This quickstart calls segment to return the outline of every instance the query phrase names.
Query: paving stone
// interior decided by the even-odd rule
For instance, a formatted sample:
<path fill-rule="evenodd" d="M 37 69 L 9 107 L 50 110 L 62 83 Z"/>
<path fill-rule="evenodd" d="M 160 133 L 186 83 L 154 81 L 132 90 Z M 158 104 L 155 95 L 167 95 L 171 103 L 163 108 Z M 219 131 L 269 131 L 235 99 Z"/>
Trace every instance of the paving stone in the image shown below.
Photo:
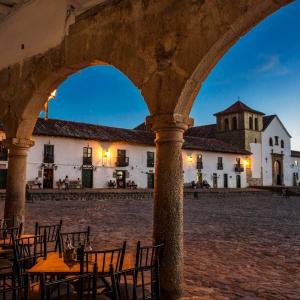
<path fill-rule="evenodd" d="M 242 299 L 247 300 L 254 299 L 300 299 L 300 198 L 293 197 L 286 199 L 273 195 L 241 195 L 235 196 L 228 194 L 221 198 L 204 194 L 198 199 L 186 198 L 185 203 L 185 290 L 185 299 Z M 91 225 L 94 245 L 103 248 L 120 245 L 124 239 L 129 241 L 129 251 L 134 251 L 136 241 L 140 240 L 144 243 L 150 243 L 152 234 L 152 204 L 148 197 L 133 198 L 117 196 L 113 198 L 98 200 L 72 197 L 72 200 L 36 200 L 32 203 L 27 203 L 26 224 L 26 232 L 33 231 L 35 221 L 46 223 L 53 223 L 63 218 L 65 230 L 76 230 Z M 0 201 L 1 213 L 5 202 Z"/>

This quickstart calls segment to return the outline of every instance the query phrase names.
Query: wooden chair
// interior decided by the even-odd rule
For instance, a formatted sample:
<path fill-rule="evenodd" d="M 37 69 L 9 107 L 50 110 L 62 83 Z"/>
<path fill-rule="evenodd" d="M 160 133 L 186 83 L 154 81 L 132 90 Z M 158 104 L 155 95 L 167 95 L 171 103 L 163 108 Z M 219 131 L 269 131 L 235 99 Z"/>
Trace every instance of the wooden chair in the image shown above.
<path fill-rule="evenodd" d="M 118 271 L 116 272 L 114 269 L 113 265 L 110 266 L 111 286 L 111 291 L 112 289 L 111 298 L 114 300 L 137 300 L 137 284 L 136 280 L 137 276 L 137 269 L 130 269 Z"/>
<path fill-rule="evenodd" d="M 41 295 L 41 300 L 71 299 L 84 300 L 111 300 L 105 296 L 97 295 L 96 281 L 97 271 L 97 264 L 94 264 L 93 269 L 91 273 L 86 273 L 62 279 L 49 282 L 45 281 L 45 275 L 41 275 L 40 279 Z M 78 286 L 78 289 L 74 290 L 74 285 Z"/>
<path fill-rule="evenodd" d="M 81 272 L 91 272 L 90 268 L 95 262 L 98 266 L 97 281 L 97 289 L 102 289 L 102 291 L 111 291 L 111 285 L 108 280 L 110 277 L 110 264 L 115 268 L 113 269 L 118 271 L 122 270 L 126 249 L 126 241 L 124 241 L 122 247 L 118 248 L 111 249 L 105 250 L 95 250 L 82 252 L 83 254 L 81 257 Z"/>
<path fill-rule="evenodd" d="M 42 225 L 37 222 L 36 221 L 35 230 L 35 235 L 40 235 L 45 234 L 46 240 L 48 247 L 47 248 L 48 252 L 50 251 L 57 251 L 59 244 L 60 233 L 62 228 L 62 220 L 59 220 L 61 221 L 57 224 L 51 225 Z M 49 246 L 53 246 L 53 250 L 50 250 L 50 248 Z"/>
<path fill-rule="evenodd" d="M 163 257 L 164 247 L 164 243 L 159 244 L 151 246 L 141 246 L 140 240 L 137 244 L 136 254 L 136 258 L 135 267 L 140 272 L 136 272 L 137 278 L 136 278 L 138 290 L 142 289 L 143 298 L 140 299 L 149 299 L 145 296 L 151 294 L 150 299 L 154 299 L 159 292 L 159 275 L 158 271 L 160 267 Z"/>
<path fill-rule="evenodd" d="M 90 242 L 90 227 L 88 226 L 86 231 L 82 231 L 66 232 L 60 233 L 59 244 L 60 250 L 63 250 L 66 242 L 69 240 L 72 243 L 73 247 L 77 248 L 81 246 L 85 246 L 86 244 Z"/>
<path fill-rule="evenodd" d="M 141 246 L 141 242 L 139 241 L 138 240 L 136 251 L 136 260 L 135 267 L 138 268 L 143 267 L 147 268 L 148 267 L 150 268 L 154 266 L 156 262 L 157 261 L 159 265 L 161 264 L 163 257 L 164 247 L 164 243 L 162 243 L 152 246 Z"/>
<path fill-rule="evenodd" d="M 14 248 L 14 271 L 20 275 L 26 272 L 26 270 L 31 268 L 32 266 L 36 264 L 38 258 L 43 257 L 45 260 L 47 257 L 47 244 L 45 236 L 45 232 L 44 235 L 36 235 L 28 237 L 18 238 L 13 240 Z"/>
<path fill-rule="evenodd" d="M 19 225 L 17 221 L 16 220 L 15 216 L 10 217 L 12 218 L 4 218 L 0 219 L 0 228 L 5 227 L 14 227 Z"/>
<path fill-rule="evenodd" d="M 117 272 L 114 271 L 113 264 L 110 268 L 112 291 L 111 298 L 114 300 L 160 300 L 159 272 L 159 265 L 157 260 L 153 266 L 143 267 L 125 270 Z M 143 280 L 141 284 L 138 284 L 138 277 L 145 278 L 144 274 L 145 272 L 149 273 L 150 271 L 151 283 L 150 290 Z"/>
<path fill-rule="evenodd" d="M 7 274 L 1 274 L 0 277 L 0 299 L 6 300 L 29 300 L 29 278 L 28 274 L 24 274 L 21 276 L 17 276 L 17 275 L 13 273 L 9 273 Z"/>
<path fill-rule="evenodd" d="M 21 222 L 18 226 L 12 227 L 7 227 L 5 226 L 1 227 L 0 232 L 0 247 L 9 248 L 11 248 L 13 245 L 13 239 L 20 238 L 22 233 L 23 224 Z"/>
<path fill-rule="evenodd" d="M 109 274 L 109 269 L 111 264 L 113 265 L 114 269 L 114 270 L 118 271 L 122 270 L 125 255 L 126 249 L 126 241 L 124 241 L 122 247 L 105 250 L 97 250 L 85 251 L 84 254 L 83 258 L 84 262 L 84 268 L 88 273 L 89 271 L 90 262 L 97 263 L 98 267 L 98 273 L 104 274 Z"/>

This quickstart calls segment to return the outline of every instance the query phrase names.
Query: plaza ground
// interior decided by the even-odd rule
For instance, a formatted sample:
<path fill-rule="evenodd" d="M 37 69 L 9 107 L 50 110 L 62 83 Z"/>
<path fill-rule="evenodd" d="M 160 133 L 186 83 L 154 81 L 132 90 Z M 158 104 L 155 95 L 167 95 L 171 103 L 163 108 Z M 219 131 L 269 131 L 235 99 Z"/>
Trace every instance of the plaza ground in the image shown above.
<path fill-rule="evenodd" d="M 199 199 L 185 199 L 185 225 L 184 229 L 185 237 L 185 298 L 194 299 L 300 299 L 300 198 L 292 197 L 287 199 L 268 193 L 259 195 L 223 194 L 200 195 Z M 33 231 L 35 221 L 46 223 L 54 223 L 62 217 L 64 230 L 84 229 L 87 225 L 91 226 L 94 245 L 104 248 L 119 245 L 126 239 L 129 243 L 129 251 L 134 251 L 135 242 L 140 240 L 144 243 L 150 243 L 152 231 L 152 201 L 131 199 L 85 200 L 83 196 L 80 200 L 48 201 L 36 201 L 27 204 L 26 222 L 26 231 Z M 5 202 L 0 201 L 1 213 Z"/>

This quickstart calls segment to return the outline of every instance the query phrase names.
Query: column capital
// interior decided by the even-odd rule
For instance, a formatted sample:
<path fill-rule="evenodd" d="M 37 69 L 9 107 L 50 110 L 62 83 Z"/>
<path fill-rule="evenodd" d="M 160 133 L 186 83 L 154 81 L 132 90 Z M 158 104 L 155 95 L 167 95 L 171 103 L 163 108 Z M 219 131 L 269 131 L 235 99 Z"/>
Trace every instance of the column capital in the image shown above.
<path fill-rule="evenodd" d="M 28 149 L 33 146 L 34 146 L 35 142 L 33 140 L 24 138 L 8 138 L 10 139 L 3 140 L 3 144 L 6 145 L 10 150 L 11 148 L 18 149 Z"/>
<path fill-rule="evenodd" d="M 184 131 L 190 127 L 193 126 L 194 120 L 188 116 L 185 116 L 181 114 L 173 113 L 175 114 L 163 114 L 151 115 L 147 117 L 146 118 L 146 126 L 155 132 L 168 129 L 181 129 Z"/>
<path fill-rule="evenodd" d="M 177 142 L 182 143 L 184 142 L 183 135 L 184 131 L 193 125 L 193 119 L 187 116 L 179 114 L 160 114 L 158 115 L 151 115 L 146 118 L 146 127 L 149 128 L 156 133 L 156 138 L 155 143 L 171 142 Z"/>

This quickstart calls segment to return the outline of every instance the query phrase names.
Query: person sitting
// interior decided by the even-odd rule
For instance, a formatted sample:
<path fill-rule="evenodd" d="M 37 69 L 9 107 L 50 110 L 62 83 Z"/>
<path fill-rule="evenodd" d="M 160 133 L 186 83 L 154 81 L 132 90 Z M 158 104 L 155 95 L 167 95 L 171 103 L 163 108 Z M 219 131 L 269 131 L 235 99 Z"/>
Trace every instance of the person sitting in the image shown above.
<path fill-rule="evenodd" d="M 191 187 L 194 189 L 198 188 L 197 187 L 197 183 L 196 185 L 195 181 L 192 181 L 191 183 Z"/>
<path fill-rule="evenodd" d="M 127 188 L 131 189 L 132 187 L 132 183 L 130 179 L 127 183 Z"/>
<path fill-rule="evenodd" d="M 70 188 L 70 182 L 68 176 L 66 176 L 64 180 L 65 188 L 65 190 L 69 190 Z"/>
<path fill-rule="evenodd" d="M 40 178 L 38 177 L 36 177 L 34 183 L 34 184 L 38 186 L 39 189 L 41 189 L 42 184 Z"/>
<path fill-rule="evenodd" d="M 110 180 L 108 183 L 108 187 L 110 188 L 114 188 L 116 184 L 115 181 Z"/>
<path fill-rule="evenodd" d="M 210 186 L 208 182 L 206 182 L 208 181 L 204 179 L 202 183 L 202 186 L 205 188 L 210 188 Z"/>
<path fill-rule="evenodd" d="M 131 183 L 131 187 L 132 189 L 136 189 L 137 188 L 137 184 L 133 181 Z"/>

